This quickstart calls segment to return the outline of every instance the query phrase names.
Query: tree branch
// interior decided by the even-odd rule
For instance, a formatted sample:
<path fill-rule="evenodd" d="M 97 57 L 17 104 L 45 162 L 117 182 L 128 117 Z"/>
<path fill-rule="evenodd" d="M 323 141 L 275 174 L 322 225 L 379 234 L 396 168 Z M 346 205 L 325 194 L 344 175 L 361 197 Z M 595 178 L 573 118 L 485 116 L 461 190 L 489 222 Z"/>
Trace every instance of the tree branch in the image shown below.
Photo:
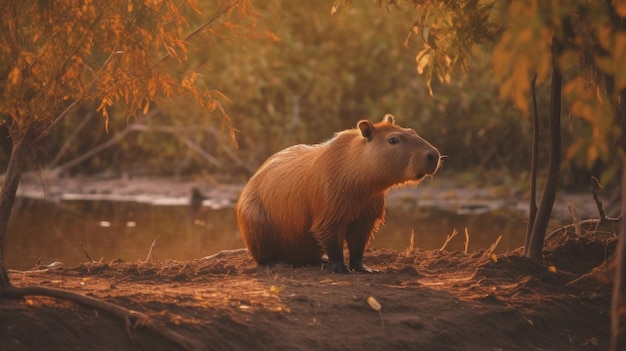
<path fill-rule="evenodd" d="M 140 312 L 128 309 L 124 307 L 99 299 L 76 293 L 66 290 L 47 287 L 30 286 L 28 287 L 9 287 L 0 289 L 0 297 L 9 298 L 19 298 L 32 295 L 46 296 L 50 297 L 74 302 L 91 308 L 109 313 L 125 321 L 128 334 L 131 338 L 131 328 L 143 327 L 153 331 L 186 350 L 200 350 L 201 346 L 198 341 L 188 338 L 168 328 L 161 323 Z"/>
<path fill-rule="evenodd" d="M 187 41 L 199 33 L 203 30 L 212 25 L 218 19 L 235 6 L 235 4 L 240 0 L 230 0 L 222 5 L 218 5 L 218 7 L 212 16 L 205 22 L 186 36 L 183 41 Z M 154 67 L 164 62 L 168 58 L 172 56 L 168 51 L 163 57 L 152 66 Z"/>

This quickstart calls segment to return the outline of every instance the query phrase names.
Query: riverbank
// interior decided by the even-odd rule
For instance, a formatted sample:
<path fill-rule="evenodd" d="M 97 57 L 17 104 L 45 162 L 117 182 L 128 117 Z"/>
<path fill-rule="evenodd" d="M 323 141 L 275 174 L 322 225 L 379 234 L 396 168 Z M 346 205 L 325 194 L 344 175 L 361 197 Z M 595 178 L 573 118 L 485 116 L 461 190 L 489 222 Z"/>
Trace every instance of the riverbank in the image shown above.
<path fill-rule="evenodd" d="M 27 173 L 23 177 L 18 190 L 18 196 L 56 201 L 61 200 L 92 200 L 133 201 L 156 204 L 189 205 L 191 200 L 192 189 L 197 189 L 205 198 L 202 204 L 213 208 L 233 207 L 244 184 L 238 183 L 231 184 L 204 179 L 200 177 L 133 177 L 114 175 L 109 176 L 71 177 L 51 178 L 35 173 Z M 390 191 L 387 200 L 390 207 L 405 206 L 414 207 L 418 206 L 442 209 L 454 212 L 478 213 L 500 209 L 510 209 L 527 212 L 528 208 L 529 192 L 526 185 L 516 181 L 487 179 L 478 181 L 474 178 L 467 182 L 467 175 L 447 176 L 428 178 L 417 186 L 401 187 Z M 560 190 L 557 194 L 552 216 L 556 219 L 567 220 L 572 218 L 570 209 L 574 209 L 581 218 L 597 218 L 599 214 L 590 190 L 585 190 L 573 192 Z M 619 204 L 614 203 L 613 194 L 608 192 L 599 194 L 608 216 L 619 215 Z"/>
<path fill-rule="evenodd" d="M 612 237 L 568 235 L 551 238 L 547 243 L 544 262 L 521 257 L 517 251 L 495 256 L 484 250 L 469 254 L 461 252 L 410 250 L 399 252 L 387 250 L 367 250 L 365 262 L 382 274 L 331 274 L 327 266 L 295 268 L 287 266 L 257 267 L 244 250 L 239 250 L 193 261 L 124 262 L 120 261 L 85 263 L 73 268 L 63 267 L 9 272 L 12 283 L 19 287 L 32 285 L 65 289 L 137 311 L 142 316 L 125 321 L 106 312 L 47 297 L 29 296 L 22 300 L 0 299 L 0 342 L 5 350 L 73 349 L 106 350 L 175 350 L 184 348 L 203 350 L 481 350 L 607 350 L 609 340 L 609 308 L 613 268 L 606 260 L 613 255 L 616 239 Z M 156 333 L 149 325 L 159 325 Z"/>
<path fill-rule="evenodd" d="M 496 254 L 485 249 L 473 252 L 426 250 L 410 247 L 402 251 L 371 249 L 365 252 L 365 263 L 383 273 L 335 275 L 325 266 L 297 268 L 287 266 L 257 267 L 245 250 L 236 250 L 189 261 L 160 260 L 87 262 L 74 267 L 57 265 L 36 267 L 31 270 L 9 272 L 11 283 L 18 287 L 36 286 L 64 289 L 133 310 L 126 320 L 102 310 L 48 297 L 28 296 L 23 299 L 0 299 L 0 342 L 5 350 L 74 349 L 105 350 L 174 350 L 178 349 L 251 350 L 346 350 L 607 350 L 609 340 L 609 309 L 613 270 L 611 262 L 616 242 L 615 236 L 608 232 L 559 233 L 548 238 L 543 261 L 532 260 L 521 256 L 519 250 Z M 134 178 L 117 177 L 48 179 L 31 174 L 24 177 L 18 192 L 19 196 L 46 199 L 52 201 L 74 198 L 147 202 L 152 203 L 167 201 L 188 205 L 194 187 L 206 196 L 204 206 L 233 206 L 242 186 L 218 184 L 199 179 Z M 495 207 L 517 208 L 522 212 L 527 205 L 527 193 L 520 187 L 509 183 L 464 187 L 462 179 L 428 179 L 419 187 L 394 190 L 389 196 L 389 203 L 395 206 L 438 206 L 457 211 L 481 211 Z M 569 217 L 568 206 L 576 209 L 582 218 L 598 216 L 591 194 L 561 194 L 557 198 L 555 212 Z"/>

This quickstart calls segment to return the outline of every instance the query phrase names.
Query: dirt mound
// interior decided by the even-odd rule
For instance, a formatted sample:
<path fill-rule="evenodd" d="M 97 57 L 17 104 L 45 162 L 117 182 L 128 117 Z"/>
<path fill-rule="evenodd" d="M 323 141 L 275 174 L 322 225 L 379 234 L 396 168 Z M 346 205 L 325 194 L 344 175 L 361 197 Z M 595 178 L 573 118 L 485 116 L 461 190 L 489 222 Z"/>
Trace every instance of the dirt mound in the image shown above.
<path fill-rule="evenodd" d="M 82 264 L 76 267 L 9 273 L 15 287 L 34 285 L 66 289 L 132 309 L 178 333 L 200 349 L 231 350 L 321 349 L 332 350 L 607 350 L 609 338 L 610 265 L 605 262 L 615 251 L 615 238 L 564 235 L 547 242 L 544 261 L 530 260 L 515 252 L 495 256 L 482 251 L 473 253 L 415 250 L 409 251 L 367 250 L 364 263 L 383 272 L 379 274 L 334 275 L 325 266 L 294 268 L 284 265 L 258 268 L 245 251 L 236 250 L 193 261 L 126 262 L 119 261 Z M 129 323 L 104 312 L 48 297 L 30 296 L 24 299 L 0 299 L 0 342 L 4 350 L 75 349 L 104 350 L 172 350 L 181 348 L 156 332 L 144 328 L 142 322 Z M 380 312 L 372 308 L 370 296 L 381 305 Z"/>

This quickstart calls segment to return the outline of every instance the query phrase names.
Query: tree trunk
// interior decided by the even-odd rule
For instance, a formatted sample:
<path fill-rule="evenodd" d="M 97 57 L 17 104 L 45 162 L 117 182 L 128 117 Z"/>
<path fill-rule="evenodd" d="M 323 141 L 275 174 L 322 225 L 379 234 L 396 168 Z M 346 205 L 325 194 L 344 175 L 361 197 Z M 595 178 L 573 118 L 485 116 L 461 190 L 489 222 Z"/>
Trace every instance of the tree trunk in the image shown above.
<path fill-rule="evenodd" d="M 552 56 L 552 77 L 551 90 L 550 113 L 550 157 L 548 174 L 541 201 L 535 219 L 530 237 L 530 242 L 524 249 L 524 255 L 533 258 L 542 258 L 542 254 L 546 230 L 551 214 L 556 195 L 560 177 L 561 149 L 561 124 L 560 120 L 561 114 L 562 75 L 558 67 L 557 61 L 563 50 L 563 44 L 560 39 L 554 37 L 551 44 Z"/>
<path fill-rule="evenodd" d="M 622 164 L 622 191 L 621 211 L 622 217 L 620 231 L 620 236 L 616 258 L 617 262 L 614 285 L 611 304 L 611 350 L 614 351 L 626 350 L 626 257 L 625 259 L 626 243 L 625 237 L 626 231 L 626 205 L 626 155 L 622 154 L 621 160 Z M 622 153 L 626 151 L 622 148 Z"/>
<path fill-rule="evenodd" d="M 0 290 L 11 286 L 5 264 L 4 255 L 5 242 L 7 230 L 19 183 L 23 170 L 32 142 L 34 139 L 34 135 L 31 129 L 27 129 L 24 133 L 15 133 L 17 135 L 13 141 L 13 146 L 7 167 L 4 182 L 0 191 Z"/>
<path fill-rule="evenodd" d="M 626 349 L 626 248 L 626 155 L 626 89 L 623 89 L 619 95 L 618 103 L 616 107 L 615 117 L 617 122 L 621 128 L 622 135 L 617 144 L 619 145 L 617 151 L 620 157 L 622 175 L 621 198 L 621 213 L 622 217 L 621 221 L 619 241 L 616 258 L 617 263 L 611 305 L 611 351 L 620 351 Z"/>
<path fill-rule="evenodd" d="M 537 166 L 538 161 L 539 145 L 539 122 L 536 95 L 536 84 L 537 74 L 535 73 L 531 81 L 532 107 L 533 107 L 532 112 L 533 113 L 532 120 L 532 142 L 531 161 L 530 172 L 531 182 L 528 219 L 525 242 L 524 247 L 526 251 L 530 245 L 531 236 L 537 212 L 536 197 Z"/>

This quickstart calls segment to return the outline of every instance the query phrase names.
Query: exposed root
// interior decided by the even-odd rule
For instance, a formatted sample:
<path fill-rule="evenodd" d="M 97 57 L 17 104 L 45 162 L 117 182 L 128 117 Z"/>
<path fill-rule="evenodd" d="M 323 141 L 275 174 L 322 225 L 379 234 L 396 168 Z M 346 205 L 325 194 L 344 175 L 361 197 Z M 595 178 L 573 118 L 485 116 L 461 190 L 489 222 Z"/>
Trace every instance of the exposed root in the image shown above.
<path fill-rule="evenodd" d="M 128 309 L 118 305 L 98 299 L 76 293 L 66 290 L 47 287 L 31 286 L 27 287 L 7 287 L 0 289 L 0 298 L 21 298 L 25 296 L 34 295 L 45 296 L 69 301 L 109 313 L 125 321 L 128 335 L 132 341 L 132 329 L 139 327 L 143 327 L 153 331 L 174 343 L 185 350 L 201 350 L 201 344 L 197 341 L 184 336 L 168 328 L 161 323 L 140 312 Z"/>

